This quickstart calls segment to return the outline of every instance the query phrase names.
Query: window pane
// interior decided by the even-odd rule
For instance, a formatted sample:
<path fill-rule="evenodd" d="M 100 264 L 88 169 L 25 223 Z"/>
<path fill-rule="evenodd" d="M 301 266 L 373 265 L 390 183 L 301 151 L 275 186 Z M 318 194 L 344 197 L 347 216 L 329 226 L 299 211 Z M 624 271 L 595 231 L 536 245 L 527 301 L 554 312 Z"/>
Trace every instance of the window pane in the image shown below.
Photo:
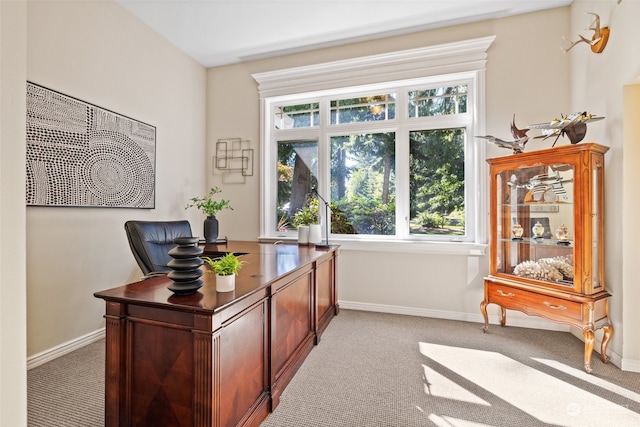
<path fill-rule="evenodd" d="M 278 232 L 296 228 L 298 219 L 302 213 L 310 214 L 316 217 L 313 223 L 317 223 L 317 200 L 312 196 L 311 189 L 317 187 L 318 161 L 318 146 L 316 141 L 287 141 L 278 143 L 278 151 L 277 174 L 278 179 L 277 188 L 277 210 L 276 214 L 277 222 L 274 226 Z"/>
<path fill-rule="evenodd" d="M 357 134 L 331 137 L 331 232 L 335 234 L 358 234 L 395 235 L 395 133 L 391 133 Z"/>
<path fill-rule="evenodd" d="M 419 117 L 443 115 L 458 114 L 467 112 L 467 85 L 454 86 L 412 91 L 408 92 L 409 106 L 408 104 L 409 117 Z"/>
<path fill-rule="evenodd" d="M 465 128 L 451 129 L 427 130 L 410 132 L 410 234 L 415 235 L 422 234 L 460 236 L 465 235 L 464 172 L 464 150 Z"/>
<path fill-rule="evenodd" d="M 376 121 L 395 119 L 395 94 L 387 94 L 385 95 L 379 95 L 364 97 L 351 98 L 331 101 L 331 125 L 350 123 Z"/>
<path fill-rule="evenodd" d="M 319 103 L 310 103 L 306 104 L 277 107 L 275 108 L 274 117 L 274 129 L 283 129 L 302 128 L 317 127 L 319 124 Z"/>

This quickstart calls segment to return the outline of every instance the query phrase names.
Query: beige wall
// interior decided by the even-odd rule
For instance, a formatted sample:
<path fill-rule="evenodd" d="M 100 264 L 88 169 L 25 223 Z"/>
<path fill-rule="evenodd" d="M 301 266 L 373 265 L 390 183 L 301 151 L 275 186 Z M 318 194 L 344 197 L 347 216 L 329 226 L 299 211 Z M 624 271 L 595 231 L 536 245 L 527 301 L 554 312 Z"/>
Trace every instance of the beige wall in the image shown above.
<path fill-rule="evenodd" d="M 25 261 L 26 245 L 25 240 L 24 173 L 25 155 L 23 142 L 25 138 L 25 121 L 26 29 L 27 25 L 26 2 L 21 1 L 7 2 L 1 1 L 0 6 L 0 426 L 26 426 L 26 270 Z"/>
<path fill-rule="evenodd" d="M 640 325 L 640 312 L 638 308 L 640 301 L 640 286 L 638 286 L 638 272 L 636 263 L 640 257 L 638 246 L 640 239 L 640 223 L 637 218 L 640 210 L 640 200 L 637 195 L 640 187 L 640 169 L 637 164 L 640 157 L 640 95 L 640 73 L 638 78 L 624 86 L 623 144 L 624 156 L 622 170 L 622 221 L 624 233 L 622 235 L 622 269 L 623 299 L 622 303 L 623 325 L 622 331 L 623 341 L 623 353 L 626 358 L 637 361 L 633 370 L 640 370 L 640 343 L 638 339 L 638 325 Z"/>
<path fill-rule="evenodd" d="M 636 232 L 627 233 L 627 229 L 634 230 L 633 222 L 637 222 L 638 203 L 634 202 L 640 182 L 637 172 L 638 164 L 638 113 L 625 115 L 623 108 L 623 87 L 640 76 L 640 54 L 637 47 L 640 31 L 637 20 L 640 15 L 640 1 L 623 1 L 619 5 L 613 1 L 580 1 L 574 1 L 571 10 L 571 33 L 566 36 L 576 41 L 578 33 L 591 37 L 592 32 L 584 31 L 594 18 L 585 12 L 598 13 L 602 25 L 610 25 L 611 33 L 606 49 L 600 54 L 593 54 L 585 43 L 574 47 L 568 56 L 571 61 L 571 111 L 586 110 L 607 117 L 603 121 L 589 126 L 587 139 L 599 142 L 612 148 L 606 155 L 606 227 L 606 284 L 612 295 L 610 309 L 615 331 L 611 349 L 624 356 L 623 366 L 640 371 L 640 300 L 636 274 L 628 274 L 623 277 L 623 266 L 633 267 L 638 260 L 637 242 L 640 237 Z M 632 200 L 624 200 L 624 192 L 632 196 Z"/>
<path fill-rule="evenodd" d="M 28 356 L 34 355 L 103 328 L 104 302 L 93 297 L 93 293 L 137 279 L 141 274 L 129 250 L 122 223 L 129 219 L 169 220 L 187 218 L 195 225 L 203 221 L 197 210 L 184 211 L 187 199 L 205 192 L 205 161 L 202 155 L 205 148 L 206 70 L 179 51 L 114 2 L 30 1 L 28 5 L 28 80 L 152 125 L 156 127 L 156 209 L 128 209 L 27 207 Z"/>
<path fill-rule="evenodd" d="M 250 76 L 254 73 L 408 49 L 495 35 L 496 39 L 488 51 L 486 99 L 487 103 L 487 133 L 510 139 L 509 126 L 513 114 L 517 112 L 516 123 L 521 126 L 548 120 L 569 108 L 569 59 L 559 48 L 568 26 L 570 14 L 569 7 L 549 11 L 397 37 L 235 65 L 208 69 L 208 141 L 211 146 L 217 139 L 235 132 L 254 142 L 254 147 L 259 148 L 259 99 L 256 82 Z M 448 255 L 411 253 L 385 253 L 344 249 L 339 264 L 339 298 L 344 304 L 355 303 L 360 306 L 480 321 L 479 304 L 483 297 L 483 276 L 488 272 L 487 256 Z M 236 186 L 246 208 L 244 216 L 229 217 L 225 223 L 232 231 L 230 237 L 238 239 L 255 239 L 259 234 L 259 177 L 252 177 L 244 186 Z M 384 268 L 372 270 L 371 265 L 398 265 L 401 275 L 397 278 Z M 534 320 L 513 312 L 509 318 L 525 324 Z M 508 155 L 508 151 L 491 146 L 487 156 Z M 531 148 L 544 148 L 552 142 L 529 142 Z M 497 315 L 497 308 L 490 306 L 493 315 Z"/>

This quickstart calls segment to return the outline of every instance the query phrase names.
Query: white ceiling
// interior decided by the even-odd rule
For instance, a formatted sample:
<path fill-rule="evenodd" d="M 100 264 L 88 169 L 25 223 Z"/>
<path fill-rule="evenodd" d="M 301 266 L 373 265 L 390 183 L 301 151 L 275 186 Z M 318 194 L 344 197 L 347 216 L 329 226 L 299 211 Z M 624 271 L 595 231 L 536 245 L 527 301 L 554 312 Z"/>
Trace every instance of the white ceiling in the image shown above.
<path fill-rule="evenodd" d="M 513 0 L 509 1 L 487 0 L 115 0 L 120 4 L 203 66 L 211 67 L 305 51 L 454 25 L 503 17 L 569 5 L 573 0 Z"/>

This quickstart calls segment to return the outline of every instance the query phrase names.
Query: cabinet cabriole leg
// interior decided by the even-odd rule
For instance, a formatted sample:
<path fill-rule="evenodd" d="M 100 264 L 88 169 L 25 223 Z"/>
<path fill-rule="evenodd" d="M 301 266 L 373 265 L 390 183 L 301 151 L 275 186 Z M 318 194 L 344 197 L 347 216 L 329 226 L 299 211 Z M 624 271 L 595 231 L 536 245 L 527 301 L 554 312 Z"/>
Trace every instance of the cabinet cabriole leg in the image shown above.
<path fill-rule="evenodd" d="M 488 304 L 487 300 L 483 300 L 480 305 L 480 309 L 483 316 L 484 320 L 483 332 L 486 333 L 488 330 L 488 316 L 486 308 Z"/>
<path fill-rule="evenodd" d="M 506 310 L 505 308 L 501 306 L 500 308 L 501 310 L 501 325 L 502 327 L 506 326 Z"/>
<path fill-rule="evenodd" d="M 593 330 L 589 329 L 585 329 L 583 332 L 584 341 L 585 345 L 584 352 L 584 368 L 587 373 L 592 373 L 591 363 L 590 365 L 591 357 L 595 341 L 595 334 Z"/>
<path fill-rule="evenodd" d="M 607 325 L 602 328 L 603 330 L 603 339 L 601 345 L 601 358 L 604 363 L 609 363 L 610 358 L 607 354 L 607 348 L 613 334 L 613 328 L 611 325 Z"/>

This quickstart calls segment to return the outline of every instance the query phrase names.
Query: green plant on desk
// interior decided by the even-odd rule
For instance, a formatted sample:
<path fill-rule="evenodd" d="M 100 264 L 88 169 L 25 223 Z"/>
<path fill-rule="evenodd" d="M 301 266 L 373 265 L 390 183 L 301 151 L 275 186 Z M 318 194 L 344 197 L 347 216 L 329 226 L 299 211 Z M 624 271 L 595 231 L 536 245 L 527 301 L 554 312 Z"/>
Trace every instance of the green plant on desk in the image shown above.
<path fill-rule="evenodd" d="M 217 194 L 221 192 L 221 189 L 217 187 L 212 187 L 208 195 L 202 198 L 198 197 L 191 198 L 189 203 L 186 205 L 185 209 L 195 207 L 209 217 L 214 216 L 220 211 L 224 209 L 234 210 L 230 205 L 229 200 L 222 199 L 218 201 L 213 199 Z"/>
<path fill-rule="evenodd" d="M 230 252 L 225 255 L 219 258 L 213 259 L 209 257 L 201 257 L 210 267 L 209 272 L 222 276 L 237 275 L 239 271 L 246 262 L 239 259 L 240 256 L 236 256 L 233 252 Z"/>

